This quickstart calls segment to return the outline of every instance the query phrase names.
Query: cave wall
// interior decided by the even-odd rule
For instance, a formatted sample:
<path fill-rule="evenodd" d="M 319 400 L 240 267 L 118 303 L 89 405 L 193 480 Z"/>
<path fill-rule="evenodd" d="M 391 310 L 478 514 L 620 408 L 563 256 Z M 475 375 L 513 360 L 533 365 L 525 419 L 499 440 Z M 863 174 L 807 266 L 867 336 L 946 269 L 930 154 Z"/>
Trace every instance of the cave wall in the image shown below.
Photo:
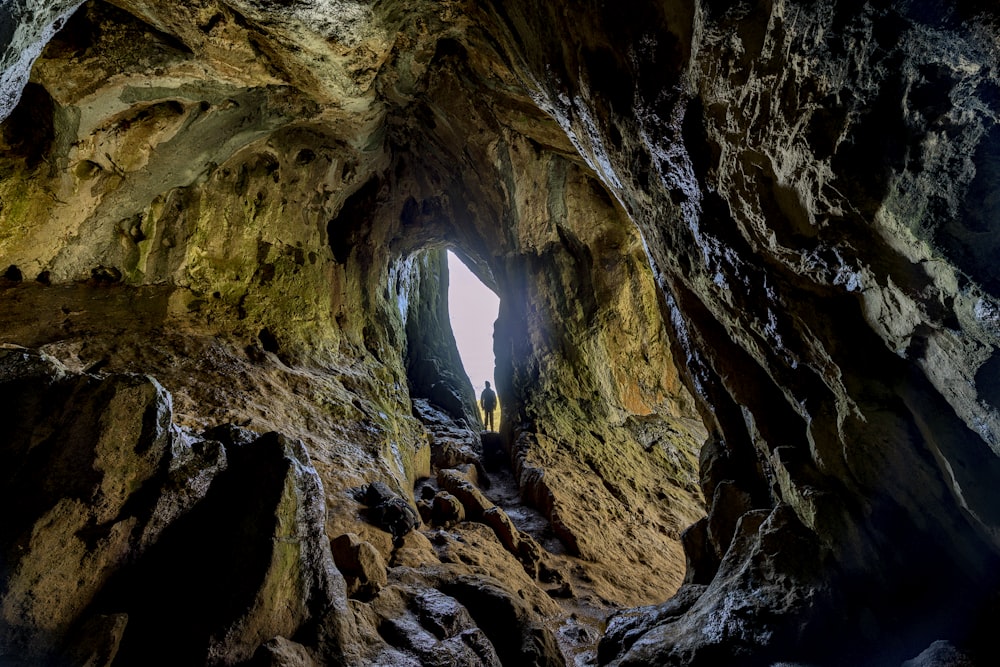
<path fill-rule="evenodd" d="M 455 364 L 448 341 L 416 335 L 444 327 L 435 254 L 453 245 L 502 300 L 495 342 L 505 441 L 525 496 L 543 510 L 568 550 L 595 562 L 596 590 L 627 605 L 657 602 L 671 593 L 683 576 L 676 536 L 685 526 L 686 585 L 672 602 L 612 619 L 601 660 L 618 664 L 715 664 L 719 661 L 896 664 L 940 638 L 989 657 L 1000 511 L 989 489 L 997 471 L 995 203 L 997 17 L 984 3 L 691 2 L 636 5 L 631 13 L 596 2 L 568 8 L 527 3 L 220 3 L 92 2 L 68 20 L 71 1 L 5 17 L 0 213 L 4 340 L 46 351 L 71 373 L 152 373 L 173 396 L 175 423 L 193 432 L 226 422 L 303 439 L 324 489 L 329 534 L 357 531 L 389 553 L 387 538 L 357 522 L 357 502 L 345 490 L 382 478 L 405 495 L 427 470 L 427 433 L 413 414 L 411 396 L 433 398 L 436 379 L 414 368 Z M 699 481 L 709 516 L 702 519 L 692 472 L 705 427 Z M 468 410 L 469 389 L 446 377 L 447 392 Z M 653 558 L 654 580 L 631 575 Z M 26 67 L 48 40 L 22 91 Z"/>
<path fill-rule="evenodd" d="M 166 420 L 179 429 L 164 436 L 138 499 L 118 499 L 130 509 L 112 520 L 118 542 L 80 541 L 66 567 L 100 562 L 93 584 L 68 596 L 66 609 L 10 605 L 5 611 L 3 645 L 10 659 L 49 659 L 61 649 L 131 659 L 163 615 L 143 599 L 194 594 L 212 576 L 173 571 L 152 590 L 145 583 L 190 540 L 210 533 L 213 522 L 242 501 L 262 459 L 249 452 L 274 448 L 266 431 L 301 440 L 306 449 L 271 453 L 294 471 L 309 513 L 298 531 L 313 531 L 321 519 L 330 538 L 354 532 L 386 561 L 425 566 L 420 577 L 380 597 L 379 607 L 344 608 L 345 594 L 317 535 L 304 536 L 301 558 L 287 549 L 222 578 L 250 604 L 249 610 L 212 606 L 175 630 L 187 638 L 172 648 L 175 659 L 246 660 L 274 637 L 294 637 L 328 660 L 355 663 L 399 648 L 383 636 L 378 613 L 405 617 L 430 588 L 469 586 L 469 565 L 439 563 L 426 539 L 400 547 L 368 521 L 357 490 L 378 479 L 412 501 L 413 483 L 430 472 L 429 433 L 414 413 L 425 398 L 468 427 L 478 424 L 446 320 L 443 247 L 456 247 L 506 304 L 496 343 L 505 438 L 526 496 L 552 521 L 565 550 L 584 559 L 594 598 L 604 604 L 644 604 L 669 597 L 684 576 L 678 533 L 703 514 L 693 469 L 704 432 L 676 369 L 659 319 L 658 296 L 638 235 L 552 119 L 536 109 L 481 28 L 470 28 L 468 15 L 407 7 L 358 8 L 355 23 L 330 23 L 304 6 L 278 11 L 269 5 L 87 3 L 46 46 L 17 105 L 2 126 L 0 252 L 4 265 L 2 337 L 57 378 L 153 376 L 169 395 Z M 474 531 L 476 572 L 506 572 L 491 604 L 513 604 L 529 652 L 541 640 L 545 660 L 556 660 L 538 619 L 554 615 L 553 604 L 505 551 Z M 16 543 L 48 515 L 38 534 L 52 540 L 108 517 L 50 515 L 42 502 L 10 540 Z M 207 470 L 180 508 L 166 512 L 150 499 L 203 467 Z M 270 539 L 264 529 L 211 537 L 220 551 L 209 571 L 224 571 L 225 535 L 254 550 Z M 285 501 L 261 498 L 241 525 L 302 512 Z M 48 557 L 11 551 L 5 565 L 11 577 Z M 143 522 L 172 524 L 167 542 L 143 543 Z M 292 615 L 279 615 L 267 600 L 277 586 Z M 80 643 L 92 623 L 99 626 L 93 646 Z M 240 577 L 264 577 L 259 595 Z M 25 609 L 49 621 L 21 624 Z M 80 495 L 103 503 L 92 486 Z M 497 87 L 475 92 L 491 76 Z M 653 567 L 657 577 L 633 576 Z"/>
<path fill-rule="evenodd" d="M 171 390 L 179 424 L 195 429 L 235 422 L 262 432 L 278 430 L 312 444 L 323 442 L 326 455 L 315 457 L 328 484 L 338 486 L 385 474 L 407 489 L 427 456 L 425 437 L 410 410 L 402 355 L 405 339 L 396 297 L 386 294 L 387 251 L 364 237 L 350 237 L 360 225 L 358 208 L 380 195 L 376 170 L 387 162 L 381 147 L 352 146 L 316 120 L 321 108 L 302 93 L 238 65 L 247 54 L 226 52 L 234 62 L 199 63 L 184 43 L 117 7 L 95 2 L 76 14 L 35 67 L 35 82 L 5 124 L 3 257 L 23 280 L 15 284 L 3 313 L 9 342 L 45 349 L 81 369 L 153 373 Z M 17 143 L 46 110 L 52 115 L 46 142 Z M 354 432 L 343 425 L 371 420 L 373 427 Z M 32 94 L 49 102 L 39 107 Z"/>
<path fill-rule="evenodd" d="M 396 292 L 406 298 L 406 303 L 400 305 L 400 312 L 405 314 L 406 346 L 405 356 L 411 396 L 427 399 L 433 404 L 443 409 L 455 419 L 466 422 L 470 428 L 481 430 L 483 425 L 470 379 L 465 376 L 450 322 L 448 266 L 447 253 L 443 248 L 424 250 L 409 256 L 404 262 L 400 278 L 418 281 L 418 285 L 407 285 L 401 281 L 397 282 Z"/>
<path fill-rule="evenodd" d="M 541 107 L 550 111 L 640 228 L 665 297 L 667 315 L 714 438 L 702 457 L 703 486 L 710 517 L 689 535 L 689 553 L 702 567 L 688 578 L 710 585 L 686 617 L 674 614 L 621 659 L 621 664 L 702 664 L 741 651 L 772 659 L 825 660 L 823 651 L 842 652 L 832 627 L 843 621 L 872 641 L 845 660 L 881 664 L 918 652 L 930 633 L 968 643 L 993 611 L 996 503 L 984 494 L 996 469 L 996 414 L 988 380 L 996 347 L 992 279 L 982 265 L 994 237 L 980 223 L 992 202 L 982 189 L 991 172 L 996 40 L 995 15 L 976 3 L 849 6 L 845 3 L 741 3 L 731 6 L 705 2 L 643 8 L 642 20 L 621 19 L 611 7 L 569 20 L 557 10 L 507 3 L 491 8 L 510 33 Z M 788 540 L 787 552 L 828 563 L 821 571 L 771 561 L 764 540 Z M 767 574 L 776 570 L 789 577 L 784 585 Z"/>

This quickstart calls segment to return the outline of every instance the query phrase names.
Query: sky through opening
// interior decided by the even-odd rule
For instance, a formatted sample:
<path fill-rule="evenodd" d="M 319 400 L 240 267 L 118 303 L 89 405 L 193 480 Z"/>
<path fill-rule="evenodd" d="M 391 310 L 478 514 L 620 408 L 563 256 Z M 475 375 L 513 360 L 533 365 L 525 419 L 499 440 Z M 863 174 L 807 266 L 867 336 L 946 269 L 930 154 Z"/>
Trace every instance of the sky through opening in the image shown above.
<path fill-rule="evenodd" d="M 474 387 L 477 399 L 488 379 L 495 388 L 494 374 L 493 331 L 499 308 L 499 297 L 483 284 L 450 249 L 448 254 L 449 282 L 449 309 L 451 325 L 464 368 Z"/>

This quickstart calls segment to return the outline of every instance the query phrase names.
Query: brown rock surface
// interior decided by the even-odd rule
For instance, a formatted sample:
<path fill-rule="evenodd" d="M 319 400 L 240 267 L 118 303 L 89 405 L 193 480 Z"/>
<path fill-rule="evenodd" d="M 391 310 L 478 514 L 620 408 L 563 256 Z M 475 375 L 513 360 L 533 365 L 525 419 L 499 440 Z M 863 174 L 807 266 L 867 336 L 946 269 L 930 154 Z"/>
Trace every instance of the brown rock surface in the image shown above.
<path fill-rule="evenodd" d="M 631 605 L 611 622 L 599 661 L 614 664 L 896 664 L 948 654 L 979 664 L 995 663 L 1000 513 L 992 488 L 1000 473 L 1000 276 L 996 267 L 1000 16 L 989 2 L 848 2 L 844 1 L 596 3 L 304 0 L 115 0 L 10 0 L 0 13 L 0 343 L 1 396 L 0 499 L 19 510 L 0 526 L 0 661 L 25 665 L 60 655 L 75 663 L 139 664 L 153 652 L 184 663 L 479 664 L 576 661 L 593 663 L 595 640 L 579 620 Z M 482 468 L 480 426 L 447 322 L 445 248 L 452 248 L 502 300 L 493 340 L 502 415 L 498 468 Z M 379 481 L 407 499 L 416 484 L 447 486 L 473 521 L 393 539 L 367 521 L 357 490 Z M 369 601 L 348 600 L 328 540 L 352 532 L 387 562 L 386 586 Z M 163 610 L 183 601 L 193 613 L 165 620 Z M 490 607 L 504 610 L 500 628 L 485 621 Z M 168 620 L 173 644 L 153 641 Z M 467 465 L 465 479 L 440 470 Z"/>
<path fill-rule="evenodd" d="M 345 578 L 348 597 L 357 597 L 369 599 L 387 584 L 386 564 L 380 552 L 371 544 L 360 540 L 357 535 L 347 533 L 331 540 L 331 549 L 335 564 Z"/>
<path fill-rule="evenodd" d="M 61 653 L 81 659 L 136 661 L 154 645 L 159 656 L 178 661 L 248 659 L 260 643 L 274 635 L 293 635 L 303 624 L 324 622 L 331 641 L 341 642 L 351 626 L 343 600 L 343 581 L 336 572 L 324 534 L 325 514 L 322 487 L 303 446 L 275 433 L 234 442 L 195 442 L 171 425 L 170 397 L 152 378 L 126 375 L 93 376 L 73 374 L 51 358 L 18 347 L 0 349 L 0 381 L 4 421 L 11 429 L 3 453 L 3 503 L 14 510 L 3 528 L 4 559 L 1 645 L 6 659 L 25 664 L 56 660 Z M 172 628 L 170 642 L 162 641 L 164 628 Z"/>

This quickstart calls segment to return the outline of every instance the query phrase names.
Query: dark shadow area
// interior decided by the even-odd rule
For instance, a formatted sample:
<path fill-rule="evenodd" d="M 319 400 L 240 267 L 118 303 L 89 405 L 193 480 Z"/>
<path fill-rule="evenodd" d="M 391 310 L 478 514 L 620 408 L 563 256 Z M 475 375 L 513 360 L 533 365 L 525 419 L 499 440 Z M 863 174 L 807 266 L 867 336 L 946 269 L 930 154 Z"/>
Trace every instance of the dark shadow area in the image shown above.
<path fill-rule="evenodd" d="M 1 124 L 3 139 L 10 153 L 24 159 L 28 168 L 36 168 L 51 151 L 55 135 L 54 123 L 55 103 L 45 88 L 37 84 L 29 82 L 22 93 L 20 101 L 8 118 Z"/>
<path fill-rule="evenodd" d="M 268 434 L 251 443 L 225 443 L 229 467 L 215 479 L 206 497 L 190 513 L 174 522 L 138 563 L 112 580 L 92 609 L 97 614 L 128 613 L 128 623 L 114 664 L 160 664 L 164 665 L 199 664 L 212 641 L 220 641 L 229 627 L 252 608 L 274 555 L 275 511 L 280 505 L 290 461 L 283 454 L 282 435 Z"/>
<path fill-rule="evenodd" d="M 371 211 L 377 209 L 376 204 L 381 186 L 381 182 L 377 177 L 373 177 L 353 194 L 347 198 L 336 217 L 330 220 L 327 225 L 328 242 L 337 262 L 341 264 L 346 263 L 353 247 L 357 242 L 358 229 L 363 228 L 369 219 Z"/>

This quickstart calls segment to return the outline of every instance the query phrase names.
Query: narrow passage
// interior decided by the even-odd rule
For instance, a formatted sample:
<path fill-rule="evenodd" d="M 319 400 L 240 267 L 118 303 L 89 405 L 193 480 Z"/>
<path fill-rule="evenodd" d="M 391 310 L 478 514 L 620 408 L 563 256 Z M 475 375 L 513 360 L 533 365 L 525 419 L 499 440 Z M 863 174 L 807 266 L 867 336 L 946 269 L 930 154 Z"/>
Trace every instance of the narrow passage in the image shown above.
<path fill-rule="evenodd" d="M 499 309 L 499 297 L 479 280 L 453 252 L 448 250 L 449 292 L 448 296 L 450 321 L 464 369 L 472 384 L 477 400 L 483 391 L 486 381 L 495 388 L 494 371 L 493 332 Z M 499 425 L 499 409 L 494 414 L 495 424 Z"/>

